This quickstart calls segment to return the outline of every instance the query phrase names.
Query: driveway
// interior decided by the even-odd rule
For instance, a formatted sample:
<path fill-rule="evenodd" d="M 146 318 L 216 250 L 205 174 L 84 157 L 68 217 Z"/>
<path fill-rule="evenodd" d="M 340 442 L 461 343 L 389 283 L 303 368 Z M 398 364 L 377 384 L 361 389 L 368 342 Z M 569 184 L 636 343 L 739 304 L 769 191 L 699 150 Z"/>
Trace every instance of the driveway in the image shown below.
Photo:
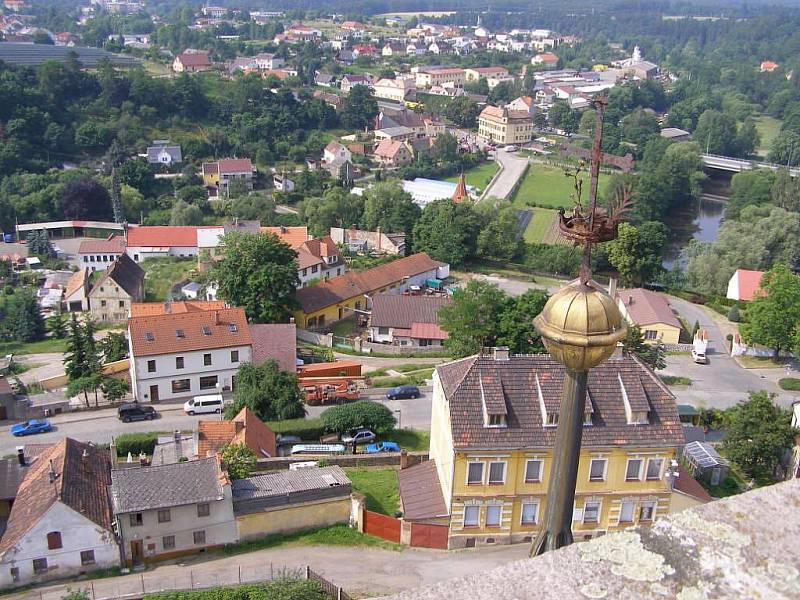
<path fill-rule="evenodd" d="M 528 160 L 515 154 L 498 149 L 495 153 L 495 159 L 500 165 L 502 169 L 498 175 L 486 189 L 480 199 L 493 197 L 504 199 L 508 199 L 517 183 L 524 173 L 525 169 L 528 164 Z"/>

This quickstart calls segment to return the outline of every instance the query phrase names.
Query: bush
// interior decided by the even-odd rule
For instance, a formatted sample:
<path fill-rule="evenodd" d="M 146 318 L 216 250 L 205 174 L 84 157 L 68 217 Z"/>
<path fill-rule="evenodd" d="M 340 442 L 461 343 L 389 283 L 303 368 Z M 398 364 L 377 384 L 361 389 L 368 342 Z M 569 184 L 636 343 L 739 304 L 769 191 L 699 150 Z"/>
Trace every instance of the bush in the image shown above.
<path fill-rule="evenodd" d="M 144 600 L 327 600 L 328 596 L 319 582 L 311 580 L 301 580 L 294 578 L 276 580 L 262 584 L 249 584 L 236 587 L 222 587 L 193 591 L 181 591 L 165 592 L 144 595 Z"/>
<path fill-rule="evenodd" d="M 267 425 L 274 433 L 282 435 L 292 435 L 297 436 L 302 440 L 318 440 L 325 432 L 325 428 L 320 418 L 314 418 L 312 419 L 294 419 L 266 422 Z"/>
<path fill-rule="evenodd" d="M 367 427 L 379 434 L 391 430 L 395 424 L 395 418 L 391 410 L 380 403 L 364 400 L 357 402 L 329 408 L 319 415 L 327 432 L 342 433 L 360 427 Z"/>
<path fill-rule="evenodd" d="M 129 452 L 135 457 L 142 453 L 152 456 L 158 437 L 158 433 L 154 432 L 140 432 L 138 433 L 129 433 L 123 434 L 115 438 L 117 449 L 117 456 L 122 457 L 126 457 Z"/>
<path fill-rule="evenodd" d="M 729 321 L 735 322 L 739 322 L 741 319 L 740 313 L 737 305 L 733 305 L 728 312 L 727 317 Z"/>

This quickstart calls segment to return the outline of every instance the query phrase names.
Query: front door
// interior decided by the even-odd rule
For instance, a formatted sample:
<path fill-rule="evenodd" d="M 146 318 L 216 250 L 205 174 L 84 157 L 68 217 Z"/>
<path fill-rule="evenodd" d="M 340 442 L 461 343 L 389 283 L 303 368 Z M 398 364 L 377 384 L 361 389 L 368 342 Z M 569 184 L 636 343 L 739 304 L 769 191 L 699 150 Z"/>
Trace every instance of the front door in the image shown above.
<path fill-rule="evenodd" d="M 155 403 L 159 401 L 159 390 L 158 385 L 151 385 L 149 389 L 149 393 L 151 402 Z"/>
<path fill-rule="evenodd" d="M 144 553 L 143 552 L 143 540 L 133 540 L 130 544 L 131 555 L 131 559 L 134 564 L 138 564 L 142 562 Z"/>

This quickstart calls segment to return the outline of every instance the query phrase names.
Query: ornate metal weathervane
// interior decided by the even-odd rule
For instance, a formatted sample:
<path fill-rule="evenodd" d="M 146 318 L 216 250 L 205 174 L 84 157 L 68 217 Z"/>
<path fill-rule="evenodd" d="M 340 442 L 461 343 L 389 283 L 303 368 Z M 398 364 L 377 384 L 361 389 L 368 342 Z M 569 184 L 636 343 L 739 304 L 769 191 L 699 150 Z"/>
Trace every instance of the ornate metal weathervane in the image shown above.
<path fill-rule="evenodd" d="M 608 209 L 597 209 L 597 188 L 602 151 L 602 131 L 606 98 L 594 101 L 597 115 L 591 164 L 589 208 L 585 211 L 580 201 L 581 185 L 576 173 L 576 189 L 575 206 L 570 214 L 560 211 L 558 225 L 563 236 L 584 248 L 579 278 L 561 289 L 549 299 L 542 312 L 533 320 L 551 356 L 566 367 L 550 475 L 545 516 L 542 528 L 534 543 L 531 554 L 536 555 L 571 544 L 573 540 L 571 529 L 589 370 L 607 359 L 627 333 L 627 327 L 614 300 L 591 279 L 591 249 L 594 244 L 609 241 L 616 237 L 620 215 L 629 207 L 630 189 L 622 189 Z"/>

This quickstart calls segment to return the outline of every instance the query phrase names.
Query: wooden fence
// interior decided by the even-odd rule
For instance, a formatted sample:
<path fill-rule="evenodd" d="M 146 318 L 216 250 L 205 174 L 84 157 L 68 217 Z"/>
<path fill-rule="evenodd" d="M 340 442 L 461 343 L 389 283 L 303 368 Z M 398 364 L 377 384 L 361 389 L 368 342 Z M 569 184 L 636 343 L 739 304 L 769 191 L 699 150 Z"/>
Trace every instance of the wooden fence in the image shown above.
<path fill-rule="evenodd" d="M 332 600 L 353 600 L 351 596 L 344 591 L 341 587 L 337 586 L 320 575 L 307 566 L 306 569 L 306 579 L 315 581 L 320 584 L 324 590 Z"/>
<path fill-rule="evenodd" d="M 364 533 L 365 533 L 400 544 L 401 539 L 401 520 L 375 512 L 364 510 L 363 516 L 364 522 Z"/>
<path fill-rule="evenodd" d="M 411 534 L 410 539 L 412 547 L 419 547 L 441 549 L 448 549 L 449 526 L 445 525 L 411 523 Z"/>

